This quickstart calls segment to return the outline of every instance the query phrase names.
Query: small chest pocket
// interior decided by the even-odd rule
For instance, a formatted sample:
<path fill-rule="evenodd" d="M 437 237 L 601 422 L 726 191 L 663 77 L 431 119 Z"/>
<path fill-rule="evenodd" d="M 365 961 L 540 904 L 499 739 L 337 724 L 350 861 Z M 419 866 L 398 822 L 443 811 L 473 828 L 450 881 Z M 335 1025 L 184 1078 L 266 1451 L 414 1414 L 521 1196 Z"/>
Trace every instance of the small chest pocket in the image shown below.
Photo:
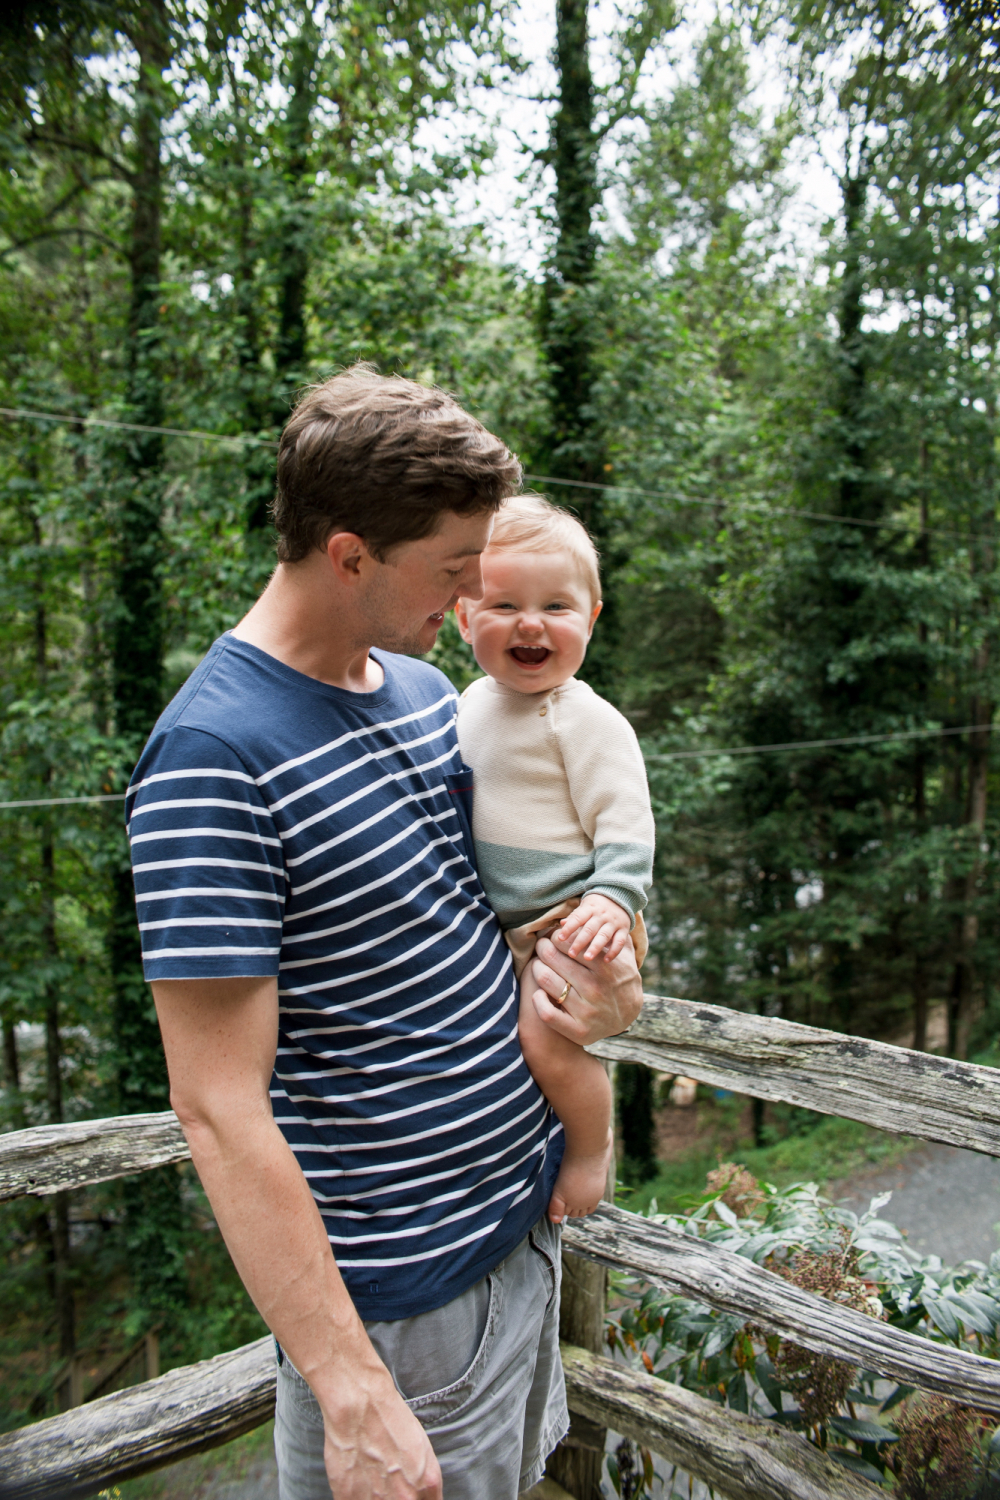
<path fill-rule="evenodd" d="M 472 830 L 473 796 L 473 768 L 463 766 L 459 771 L 445 774 L 444 783 L 452 806 L 457 816 L 458 827 L 464 841 L 468 859 L 475 869 L 475 854 Z"/>

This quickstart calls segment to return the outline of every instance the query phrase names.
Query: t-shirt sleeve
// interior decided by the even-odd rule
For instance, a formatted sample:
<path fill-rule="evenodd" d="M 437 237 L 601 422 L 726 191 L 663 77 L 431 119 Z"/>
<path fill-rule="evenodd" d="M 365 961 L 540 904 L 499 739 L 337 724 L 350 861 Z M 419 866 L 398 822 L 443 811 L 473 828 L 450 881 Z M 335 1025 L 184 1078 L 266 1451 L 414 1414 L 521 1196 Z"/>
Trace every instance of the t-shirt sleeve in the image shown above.
<path fill-rule="evenodd" d="M 146 980 L 278 975 L 286 884 L 281 841 L 261 791 L 233 750 L 212 734 L 176 726 L 157 735 L 145 748 L 126 797 L 126 815 Z"/>
<path fill-rule="evenodd" d="M 655 831 L 643 757 L 634 730 L 622 714 L 596 694 L 579 692 L 570 695 L 559 711 L 559 741 L 572 799 L 584 831 L 594 844 L 594 874 L 587 883 L 587 890 L 609 896 L 633 916 L 646 905 L 652 878 Z"/>

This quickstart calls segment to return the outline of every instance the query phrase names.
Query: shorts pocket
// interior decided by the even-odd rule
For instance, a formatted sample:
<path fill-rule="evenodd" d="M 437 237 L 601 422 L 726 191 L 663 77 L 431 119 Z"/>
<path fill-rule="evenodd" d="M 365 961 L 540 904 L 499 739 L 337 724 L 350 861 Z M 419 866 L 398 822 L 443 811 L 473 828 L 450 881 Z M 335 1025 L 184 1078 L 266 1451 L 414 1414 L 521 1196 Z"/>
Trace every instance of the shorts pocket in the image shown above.
<path fill-rule="evenodd" d="M 488 1275 L 489 1301 L 484 1331 L 475 1355 L 468 1368 L 454 1381 L 441 1389 L 408 1399 L 406 1404 L 426 1428 L 431 1428 L 456 1414 L 474 1397 L 483 1379 L 496 1339 L 503 1302 L 501 1267 Z"/>
<path fill-rule="evenodd" d="M 322 1426 L 323 1420 L 320 1408 L 312 1389 L 290 1361 L 287 1355 L 275 1342 L 279 1353 L 277 1376 L 279 1391 L 279 1401 L 283 1397 L 291 1402 L 301 1416 Z"/>
<path fill-rule="evenodd" d="M 541 1218 L 529 1233 L 529 1245 L 544 1265 L 549 1279 L 550 1290 L 546 1306 L 550 1305 L 553 1297 L 558 1297 L 561 1281 L 561 1226 L 552 1223 L 546 1215 Z"/>

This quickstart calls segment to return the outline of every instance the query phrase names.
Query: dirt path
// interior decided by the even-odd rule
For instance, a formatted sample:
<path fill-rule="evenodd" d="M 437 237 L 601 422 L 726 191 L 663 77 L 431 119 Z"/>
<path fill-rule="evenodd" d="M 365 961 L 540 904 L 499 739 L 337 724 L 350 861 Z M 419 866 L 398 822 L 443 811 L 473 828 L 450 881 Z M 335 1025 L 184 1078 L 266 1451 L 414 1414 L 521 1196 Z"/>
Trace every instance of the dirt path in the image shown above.
<path fill-rule="evenodd" d="M 909 1244 L 922 1254 L 937 1254 L 946 1265 L 955 1265 L 966 1259 L 986 1260 L 1000 1245 L 1000 1237 L 994 1227 L 1000 1225 L 1000 1160 L 944 1145 L 926 1145 L 914 1149 L 891 1168 L 876 1167 L 845 1182 L 829 1184 L 828 1197 L 856 1211 L 864 1211 L 873 1195 L 891 1190 L 893 1198 L 878 1212 L 906 1233 Z"/>

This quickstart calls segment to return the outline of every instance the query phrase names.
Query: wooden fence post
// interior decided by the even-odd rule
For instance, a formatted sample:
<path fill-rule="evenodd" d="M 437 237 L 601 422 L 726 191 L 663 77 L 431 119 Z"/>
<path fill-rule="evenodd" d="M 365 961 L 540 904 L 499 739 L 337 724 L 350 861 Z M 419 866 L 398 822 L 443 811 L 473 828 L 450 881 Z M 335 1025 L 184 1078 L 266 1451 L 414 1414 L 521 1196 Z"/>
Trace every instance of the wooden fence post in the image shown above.
<path fill-rule="evenodd" d="M 606 1351 L 605 1318 L 608 1274 L 605 1268 L 565 1250 L 562 1255 L 562 1285 L 560 1309 L 560 1340 L 599 1356 Z M 563 1487 L 574 1500 L 600 1500 L 606 1430 L 581 1414 L 571 1413 L 569 1433 L 548 1460 L 545 1473 Z M 617 1175 L 617 1127 L 604 1198 L 614 1204 Z M 611 1081 L 613 1099 L 615 1094 L 615 1062 L 605 1061 L 604 1065 Z"/>
<path fill-rule="evenodd" d="M 144 1340 L 144 1354 L 145 1380 L 154 1380 L 160 1375 L 160 1365 L 158 1328 L 146 1333 Z"/>

